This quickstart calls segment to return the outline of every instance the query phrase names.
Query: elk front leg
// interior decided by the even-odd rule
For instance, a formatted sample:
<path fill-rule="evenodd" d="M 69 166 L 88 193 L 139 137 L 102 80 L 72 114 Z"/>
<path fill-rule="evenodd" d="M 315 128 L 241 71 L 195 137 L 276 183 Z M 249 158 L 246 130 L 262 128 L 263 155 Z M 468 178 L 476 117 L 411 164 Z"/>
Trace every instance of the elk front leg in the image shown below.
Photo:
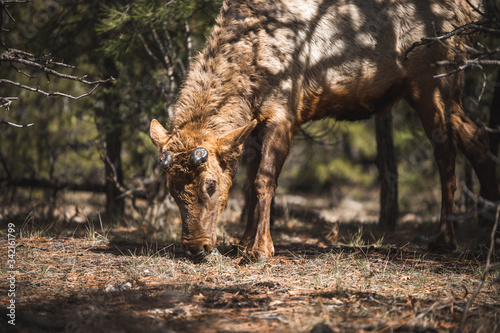
<path fill-rule="evenodd" d="M 456 190 L 455 165 L 456 157 L 456 145 L 452 130 L 451 123 L 447 120 L 449 113 L 446 109 L 440 90 L 427 84 L 420 92 L 417 88 L 414 92 L 419 98 L 413 101 L 413 106 L 417 112 L 427 136 L 434 146 L 434 156 L 440 176 L 442 196 L 442 202 L 441 215 L 439 227 L 439 232 L 435 240 L 429 243 L 429 250 L 448 251 L 454 251 L 457 247 L 455 236 L 453 220 L 454 204 L 454 194 Z"/>
<path fill-rule="evenodd" d="M 277 184 L 277 180 L 282 168 L 284 162 L 288 154 L 291 138 L 291 132 L 288 126 L 281 124 L 273 124 L 268 126 L 252 138 L 255 143 L 253 149 L 257 150 L 254 158 L 249 162 L 248 171 L 250 186 L 249 206 L 247 224 L 245 232 L 240 244 L 251 258 L 263 261 L 274 255 L 274 248 L 270 232 L 270 221 L 271 205 Z"/>

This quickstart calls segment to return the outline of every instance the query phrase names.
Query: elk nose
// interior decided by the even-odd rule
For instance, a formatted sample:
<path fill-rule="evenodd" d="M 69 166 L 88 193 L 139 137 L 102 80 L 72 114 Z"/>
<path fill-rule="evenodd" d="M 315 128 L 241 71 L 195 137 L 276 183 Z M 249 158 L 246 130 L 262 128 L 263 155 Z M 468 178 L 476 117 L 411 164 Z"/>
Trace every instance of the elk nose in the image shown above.
<path fill-rule="evenodd" d="M 208 241 L 204 241 L 200 242 L 192 242 L 194 243 L 183 242 L 183 246 L 186 252 L 190 255 L 193 260 L 200 260 L 204 258 L 205 256 L 211 252 L 210 245 Z"/>

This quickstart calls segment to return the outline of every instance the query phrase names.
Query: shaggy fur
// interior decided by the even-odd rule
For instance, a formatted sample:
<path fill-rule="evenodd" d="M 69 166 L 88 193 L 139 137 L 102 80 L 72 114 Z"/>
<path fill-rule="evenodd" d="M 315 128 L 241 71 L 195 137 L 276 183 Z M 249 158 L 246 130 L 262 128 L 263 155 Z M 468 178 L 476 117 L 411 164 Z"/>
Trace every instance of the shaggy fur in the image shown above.
<path fill-rule="evenodd" d="M 269 229 L 270 206 L 281 168 L 288 153 L 291 138 L 304 122 L 327 117 L 350 120 L 366 119 L 378 112 L 389 111 L 396 101 L 404 99 L 415 109 L 434 148 L 441 179 L 443 196 L 440 232 L 434 245 L 440 248 L 452 249 L 456 247 L 452 222 L 446 218 L 453 213 L 453 197 L 455 189 L 455 148 L 457 144 L 472 162 L 487 198 L 493 200 L 499 200 L 492 161 L 485 157 L 488 147 L 486 133 L 465 116 L 461 107 L 460 94 L 463 77 L 459 74 L 435 80 L 432 75 L 448 72 L 451 68 L 432 66 L 437 60 L 465 58 L 464 45 L 473 43 L 470 36 L 460 37 L 445 41 L 450 47 L 439 45 L 416 48 L 404 59 L 404 52 L 415 42 L 438 31 L 449 31 L 475 19 L 475 13 L 464 1 L 424 0 L 228 0 L 224 4 L 206 48 L 193 62 L 173 114 L 168 133 L 156 120 L 151 123 L 151 137 L 160 152 L 169 151 L 173 157 L 172 167 L 168 170 L 168 188 L 179 205 L 183 219 L 183 246 L 192 253 L 209 252 L 215 245 L 215 223 L 227 200 L 227 194 L 241 154 L 243 144 L 250 134 L 254 143 L 249 170 L 251 188 L 248 224 L 241 243 L 251 257 L 264 258 L 271 256 L 274 251 Z M 209 151 L 209 161 L 200 168 L 193 169 L 188 162 L 189 153 L 200 146 Z M 206 183 L 217 184 L 213 196 L 207 196 Z"/>

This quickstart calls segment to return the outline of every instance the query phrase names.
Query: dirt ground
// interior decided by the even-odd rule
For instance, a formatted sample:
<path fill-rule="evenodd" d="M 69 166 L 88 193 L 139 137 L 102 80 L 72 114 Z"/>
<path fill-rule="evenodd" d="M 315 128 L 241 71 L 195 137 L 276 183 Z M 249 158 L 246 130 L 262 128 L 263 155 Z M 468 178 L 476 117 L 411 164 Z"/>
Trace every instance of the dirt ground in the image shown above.
<path fill-rule="evenodd" d="M 100 228 L 100 220 L 87 217 L 85 222 L 70 222 L 62 229 L 50 228 L 32 218 L 15 224 L 15 265 L 9 268 L 8 230 L 4 224 L 0 238 L 0 272 L 1 332 L 292 332 L 455 332 L 459 328 L 466 304 L 482 278 L 488 247 L 488 231 L 477 229 L 475 223 L 459 223 L 458 228 L 459 251 L 449 254 L 435 254 L 426 251 L 426 245 L 437 226 L 414 215 L 404 216 L 395 234 L 383 237 L 376 230 L 376 216 L 369 206 L 358 209 L 355 202 L 344 202 L 333 212 L 316 210 L 314 202 L 301 206 L 300 198 L 288 198 L 287 202 L 277 201 L 278 213 L 272 230 L 277 254 L 265 263 L 251 262 L 236 254 L 235 245 L 244 228 L 239 222 L 239 209 L 230 207 L 221 219 L 218 231 L 220 235 L 218 250 L 199 263 L 191 262 L 179 248 L 180 223 L 176 213 L 169 218 L 172 225 L 146 226 L 141 224 Z M 484 284 L 468 311 L 464 332 L 500 332 L 500 297 L 499 268 L 488 273 Z M 8 324 L 9 303 L 15 300 L 15 326 Z M 499 251 L 493 254 L 493 261 L 498 263 Z M 171 230 L 170 234 L 160 233 L 160 228 Z M 15 296 L 8 296 L 13 284 Z M 13 274 L 15 283 L 9 280 Z"/>

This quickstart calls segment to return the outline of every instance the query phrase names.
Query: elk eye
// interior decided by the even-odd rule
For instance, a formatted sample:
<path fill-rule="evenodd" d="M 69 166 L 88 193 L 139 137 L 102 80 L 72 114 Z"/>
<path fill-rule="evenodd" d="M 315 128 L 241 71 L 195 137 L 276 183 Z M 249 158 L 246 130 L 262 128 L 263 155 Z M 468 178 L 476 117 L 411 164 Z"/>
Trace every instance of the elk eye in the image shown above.
<path fill-rule="evenodd" d="M 207 180 L 206 183 L 206 191 L 210 197 L 215 193 L 216 187 L 217 182 L 214 180 Z"/>

